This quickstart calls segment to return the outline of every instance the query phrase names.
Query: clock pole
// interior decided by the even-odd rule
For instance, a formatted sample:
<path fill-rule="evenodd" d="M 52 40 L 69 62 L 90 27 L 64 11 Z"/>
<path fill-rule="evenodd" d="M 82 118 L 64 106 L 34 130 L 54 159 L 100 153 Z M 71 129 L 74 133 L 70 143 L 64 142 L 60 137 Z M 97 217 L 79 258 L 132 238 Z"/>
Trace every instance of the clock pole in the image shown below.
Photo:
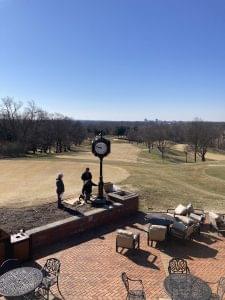
<path fill-rule="evenodd" d="M 102 132 L 100 132 L 100 134 L 93 140 L 92 145 L 92 153 L 99 158 L 100 162 L 100 172 L 98 188 L 98 193 L 97 198 L 93 201 L 93 205 L 103 205 L 106 203 L 106 199 L 104 196 L 104 191 L 103 172 L 103 158 L 107 156 L 110 153 L 111 149 L 110 145 L 110 141 L 104 138 Z"/>
<path fill-rule="evenodd" d="M 102 199 L 104 197 L 103 194 L 103 189 L 104 185 L 103 178 L 103 157 L 100 157 L 100 175 L 99 179 L 98 194 L 98 198 Z"/>

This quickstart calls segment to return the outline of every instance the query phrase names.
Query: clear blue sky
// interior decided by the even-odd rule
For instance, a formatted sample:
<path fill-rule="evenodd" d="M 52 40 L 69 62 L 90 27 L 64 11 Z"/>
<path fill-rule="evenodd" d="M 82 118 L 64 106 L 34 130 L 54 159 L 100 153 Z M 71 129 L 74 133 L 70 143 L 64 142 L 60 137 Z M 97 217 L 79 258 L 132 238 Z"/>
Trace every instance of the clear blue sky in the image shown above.
<path fill-rule="evenodd" d="M 145 118 L 167 120 L 192 120 L 197 117 L 207 120 L 225 121 L 225 0 L 76 0 L 0 0 L 0 98 L 11 95 L 16 100 L 26 101 L 33 100 L 44 109 L 51 112 L 60 112 L 78 119 L 142 120 Z"/>

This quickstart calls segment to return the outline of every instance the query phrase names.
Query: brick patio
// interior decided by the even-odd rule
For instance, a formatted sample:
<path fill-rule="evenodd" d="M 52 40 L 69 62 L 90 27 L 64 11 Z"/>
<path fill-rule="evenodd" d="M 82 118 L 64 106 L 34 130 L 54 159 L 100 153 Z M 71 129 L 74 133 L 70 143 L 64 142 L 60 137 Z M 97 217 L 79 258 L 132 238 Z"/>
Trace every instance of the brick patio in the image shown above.
<path fill-rule="evenodd" d="M 120 275 L 124 270 L 131 277 L 142 279 L 144 284 L 147 299 L 152 299 L 169 298 L 164 291 L 163 282 L 167 274 L 168 260 L 174 256 L 182 257 L 187 259 L 191 273 L 208 282 L 216 282 L 220 277 L 225 275 L 225 238 L 209 231 L 206 224 L 203 233 L 198 241 L 190 241 L 184 242 L 172 240 L 162 243 L 155 248 L 147 246 L 147 237 L 145 231 L 149 225 L 144 222 L 144 214 L 140 214 L 135 217 L 126 219 L 123 223 L 111 225 L 96 229 L 85 233 L 71 240 L 53 246 L 39 253 L 39 258 L 35 259 L 38 264 L 43 265 L 48 257 L 55 257 L 60 259 L 62 265 L 61 269 L 60 282 L 61 295 L 54 288 L 55 299 L 81 300 L 92 299 L 111 299 L 115 300 L 126 299 L 126 292 L 121 280 Z M 116 253 L 115 246 L 116 228 L 128 228 L 135 232 L 140 232 L 141 236 L 140 250 L 134 251 L 124 249 L 123 254 Z M 210 285 L 213 289 L 215 292 L 215 285 Z"/>

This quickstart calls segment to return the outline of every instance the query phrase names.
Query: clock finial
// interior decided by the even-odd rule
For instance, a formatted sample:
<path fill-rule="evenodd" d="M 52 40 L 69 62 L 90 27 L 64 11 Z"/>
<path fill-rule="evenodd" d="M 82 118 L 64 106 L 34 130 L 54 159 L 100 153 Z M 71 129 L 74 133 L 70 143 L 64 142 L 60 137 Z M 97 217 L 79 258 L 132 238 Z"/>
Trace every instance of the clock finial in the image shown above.
<path fill-rule="evenodd" d="M 103 135 L 103 133 L 102 129 L 99 133 L 99 135 L 102 139 Z"/>

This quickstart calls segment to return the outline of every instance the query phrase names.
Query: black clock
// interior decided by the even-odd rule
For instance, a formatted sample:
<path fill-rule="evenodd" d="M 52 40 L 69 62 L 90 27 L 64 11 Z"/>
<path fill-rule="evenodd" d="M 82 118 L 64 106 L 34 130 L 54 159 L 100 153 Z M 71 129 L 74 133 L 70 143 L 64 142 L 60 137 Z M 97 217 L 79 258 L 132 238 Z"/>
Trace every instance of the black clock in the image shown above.
<path fill-rule="evenodd" d="M 98 136 L 92 143 L 92 153 L 96 156 L 102 158 L 106 156 L 110 153 L 111 149 L 110 141 L 106 139 L 101 136 Z"/>

